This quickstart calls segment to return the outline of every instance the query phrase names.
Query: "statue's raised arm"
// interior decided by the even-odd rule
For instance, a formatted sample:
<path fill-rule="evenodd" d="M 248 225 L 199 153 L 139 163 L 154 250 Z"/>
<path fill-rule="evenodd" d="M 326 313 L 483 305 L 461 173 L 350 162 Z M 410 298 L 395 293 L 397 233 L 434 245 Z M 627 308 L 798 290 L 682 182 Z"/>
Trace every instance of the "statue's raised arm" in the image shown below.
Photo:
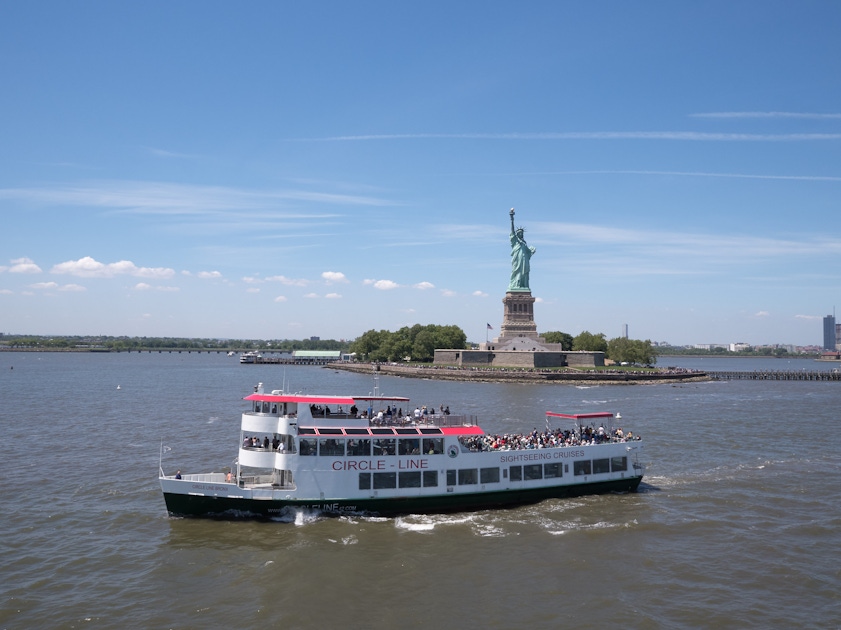
<path fill-rule="evenodd" d="M 528 247 L 524 237 L 524 229 L 521 227 L 515 229 L 514 222 L 514 216 L 515 212 L 513 208 L 510 210 L 511 230 L 510 238 L 511 244 L 511 260 L 512 264 L 511 277 L 508 291 L 529 291 L 530 258 L 537 250 L 533 247 Z"/>

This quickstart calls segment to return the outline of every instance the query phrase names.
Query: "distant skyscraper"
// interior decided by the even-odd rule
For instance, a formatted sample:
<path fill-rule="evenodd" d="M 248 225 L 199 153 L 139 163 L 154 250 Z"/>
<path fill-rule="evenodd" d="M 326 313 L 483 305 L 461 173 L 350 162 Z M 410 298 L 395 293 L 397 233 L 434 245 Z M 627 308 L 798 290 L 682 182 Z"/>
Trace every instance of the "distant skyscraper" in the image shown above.
<path fill-rule="evenodd" d="M 826 350 L 836 350 L 836 330 L 835 315 L 828 315 L 823 318 L 823 348 Z"/>

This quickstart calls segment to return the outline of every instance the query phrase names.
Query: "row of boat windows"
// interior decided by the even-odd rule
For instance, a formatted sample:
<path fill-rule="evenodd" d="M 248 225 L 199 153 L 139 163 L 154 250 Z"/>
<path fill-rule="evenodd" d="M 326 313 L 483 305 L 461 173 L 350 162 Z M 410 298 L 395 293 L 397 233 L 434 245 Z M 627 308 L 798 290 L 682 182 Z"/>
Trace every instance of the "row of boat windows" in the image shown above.
<path fill-rule="evenodd" d="M 299 453 L 303 456 L 358 456 L 362 457 L 373 456 L 415 455 L 421 454 L 428 455 L 444 454 L 444 438 L 406 438 L 350 439 L 346 440 L 329 438 L 299 438 Z"/>
<path fill-rule="evenodd" d="M 497 467 L 460 469 L 446 469 L 446 486 L 499 483 L 501 478 L 508 478 L 512 481 L 526 481 L 555 478 L 560 478 L 565 474 L 569 474 L 569 464 L 555 463 L 509 466 L 502 469 Z M 420 471 L 359 473 L 359 490 L 406 488 L 435 487 L 439 486 L 439 472 L 435 470 Z M 573 461 L 573 475 L 578 476 L 625 471 L 627 470 L 627 457 L 618 457 L 590 460 Z"/>
<path fill-rule="evenodd" d="M 297 403 L 272 403 L 265 401 L 254 401 L 253 408 L 254 412 L 259 413 L 277 415 L 287 415 L 285 414 L 295 415 L 297 408 Z"/>

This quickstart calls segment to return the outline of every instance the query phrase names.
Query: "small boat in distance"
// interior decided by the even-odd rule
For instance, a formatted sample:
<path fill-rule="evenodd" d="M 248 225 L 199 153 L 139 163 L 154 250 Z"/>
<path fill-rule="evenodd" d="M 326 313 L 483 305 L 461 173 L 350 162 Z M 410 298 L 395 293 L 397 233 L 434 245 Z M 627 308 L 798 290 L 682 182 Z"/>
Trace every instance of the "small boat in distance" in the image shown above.
<path fill-rule="evenodd" d="M 331 396 L 291 394 L 276 390 L 266 394 L 261 383 L 245 399 L 249 408 L 242 413 L 239 452 L 234 469 L 218 472 L 166 475 L 160 466 L 159 480 L 168 512 L 173 516 L 285 517 L 297 510 L 315 510 L 326 514 L 363 513 L 387 516 L 411 513 L 440 513 L 505 507 L 556 498 L 608 492 L 633 492 L 644 476 L 640 438 L 613 425 L 614 415 L 608 412 L 577 414 L 546 412 L 546 429 L 522 434 L 491 435 L 481 430 L 474 416 L 453 414 L 447 409 L 408 408 L 409 398 L 374 395 Z M 568 429 L 550 428 L 551 422 L 569 423 Z"/>
<path fill-rule="evenodd" d="M 253 364 L 257 362 L 262 359 L 262 355 L 258 352 L 254 351 L 251 351 L 240 354 L 240 364 Z"/>

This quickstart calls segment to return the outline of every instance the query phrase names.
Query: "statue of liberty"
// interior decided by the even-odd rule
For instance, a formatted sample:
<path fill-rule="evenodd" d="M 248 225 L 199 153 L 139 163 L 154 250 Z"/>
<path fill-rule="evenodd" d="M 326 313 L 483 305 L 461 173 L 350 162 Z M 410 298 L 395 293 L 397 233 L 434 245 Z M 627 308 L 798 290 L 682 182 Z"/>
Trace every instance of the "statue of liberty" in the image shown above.
<path fill-rule="evenodd" d="M 528 246 L 524 238 L 524 229 L 521 227 L 515 230 L 514 221 L 514 216 L 515 212 L 513 208 L 510 210 L 511 228 L 510 239 L 512 248 L 511 253 L 512 265 L 511 276 L 508 291 L 530 291 L 529 285 L 530 259 L 537 249 Z"/>

